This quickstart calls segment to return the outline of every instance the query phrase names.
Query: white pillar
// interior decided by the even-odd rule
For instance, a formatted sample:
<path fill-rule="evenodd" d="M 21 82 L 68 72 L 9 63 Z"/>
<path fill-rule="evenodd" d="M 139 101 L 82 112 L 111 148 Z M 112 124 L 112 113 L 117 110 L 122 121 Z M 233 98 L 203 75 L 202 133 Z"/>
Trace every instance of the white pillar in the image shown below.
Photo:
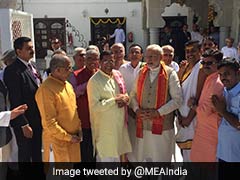
<path fill-rule="evenodd" d="M 225 47 L 225 39 L 229 36 L 230 32 L 230 27 L 220 27 L 219 32 L 220 30 L 220 36 L 219 49 L 221 49 L 224 45 Z"/>
<path fill-rule="evenodd" d="M 143 49 L 147 49 L 146 48 L 149 44 L 149 29 L 144 29 L 143 33 L 144 37 Z"/>
<path fill-rule="evenodd" d="M 158 28 L 149 28 L 150 36 L 150 44 L 159 44 L 159 35 L 160 29 Z"/>

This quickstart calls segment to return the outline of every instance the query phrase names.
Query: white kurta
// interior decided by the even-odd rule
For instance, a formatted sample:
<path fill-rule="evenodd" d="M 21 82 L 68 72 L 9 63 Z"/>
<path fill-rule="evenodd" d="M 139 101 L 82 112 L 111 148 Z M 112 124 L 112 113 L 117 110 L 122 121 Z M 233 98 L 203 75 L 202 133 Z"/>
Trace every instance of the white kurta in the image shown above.
<path fill-rule="evenodd" d="M 0 127 L 8 127 L 10 122 L 11 111 L 2 111 L 4 112 L 0 112 Z"/>
<path fill-rule="evenodd" d="M 175 136 L 174 129 L 170 129 L 168 130 L 164 130 L 161 135 L 152 134 L 152 132 L 147 130 L 143 130 L 143 138 L 136 138 L 135 144 L 133 144 L 133 152 L 128 154 L 129 161 L 134 162 L 171 162 L 172 156 L 175 150 Z M 181 105 L 182 101 L 182 94 L 180 84 L 176 73 L 174 70 L 169 76 L 168 85 L 171 98 L 168 102 L 159 108 L 158 111 L 160 115 L 165 115 L 170 113 L 176 109 Z M 137 78 L 134 85 L 133 89 L 131 93 L 131 107 L 136 111 L 139 107 L 136 99 L 137 91 L 137 86 L 138 78 Z M 157 78 L 160 68 L 155 69 L 150 71 L 149 76 L 151 83 Z"/>
<path fill-rule="evenodd" d="M 130 93 L 134 84 L 136 78 L 141 68 L 142 62 L 139 62 L 137 66 L 135 67 L 136 68 L 132 67 L 131 62 L 127 62 L 129 63 L 126 63 L 120 66 L 119 70 L 121 73 L 125 82 L 127 91 L 130 95 Z"/>
<path fill-rule="evenodd" d="M 0 149 L 0 162 L 16 162 L 18 159 L 18 149 L 14 132 L 12 128 L 11 127 L 12 137 L 11 141 L 8 144 L 1 148 Z M 4 111 L 0 112 L 0 126 L 3 127 L 7 127 L 10 125 L 10 121 L 11 111 Z M 0 108 L 1 110 L 5 109 L 5 98 L 3 94 L 1 92 L 0 95 Z M 4 70 L 0 72 L 0 80 L 4 80 L 2 79 L 4 71 Z"/>
<path fill-rule="evenodd" d="M 1 148 L 0 149 L 0 162 L 7 162 L 10 155 L 10 143 L 7 144 Z M 11 111 L 3 111 L 5 112 L 0 112 L 0 126 L 3 127 L 8 127 L 10 122 L 10 119 Z"/>

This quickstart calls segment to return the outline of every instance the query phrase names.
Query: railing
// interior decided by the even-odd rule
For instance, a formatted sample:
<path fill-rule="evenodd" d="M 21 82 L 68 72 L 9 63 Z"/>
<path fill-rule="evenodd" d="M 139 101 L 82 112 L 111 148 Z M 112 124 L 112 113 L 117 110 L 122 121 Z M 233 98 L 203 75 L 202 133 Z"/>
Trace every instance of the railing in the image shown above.
<path fill-rule="evenodd" d="M 72 25 L 69 21 L 70 20 L 66 20 L 66 26 L 67 44 L 66 42 L 67 48 L 67 53 L 71 54 L 73 52 L 74 46 L 74 40 L 77 40 L 80 44 L 80 46 L 85 48 L 87 47 L 87 43 L 84 37 L 85 36 L 78 31 L 80 30 L 77 30 L 75 26 Z"/>

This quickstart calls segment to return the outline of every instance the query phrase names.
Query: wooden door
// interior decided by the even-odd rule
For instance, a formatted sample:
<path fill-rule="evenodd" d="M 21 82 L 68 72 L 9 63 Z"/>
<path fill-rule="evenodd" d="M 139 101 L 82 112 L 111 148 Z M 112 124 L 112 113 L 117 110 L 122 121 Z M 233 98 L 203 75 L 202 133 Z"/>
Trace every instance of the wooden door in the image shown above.
<path fill-rule="evenodd" d="M 51 49 L 51 39 L 56 38 L 60 39 L 60 40 L 62 43 L 62 49 L 66 50 L 66 35 L 65 18 L 35 18 L 33 19 L 34 23 L 34 30 L 35 44 L 36 58 L 44 58 L 47 54 L 47 50 L 50 49 Z"/>

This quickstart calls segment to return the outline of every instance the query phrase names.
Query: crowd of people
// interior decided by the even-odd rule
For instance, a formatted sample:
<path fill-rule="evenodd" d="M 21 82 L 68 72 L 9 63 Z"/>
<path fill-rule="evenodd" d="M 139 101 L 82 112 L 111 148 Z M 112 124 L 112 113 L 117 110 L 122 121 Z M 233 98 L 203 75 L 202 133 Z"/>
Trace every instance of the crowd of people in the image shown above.
<path fill-rule="evenodd" d="M 32 60 L 34 53 L 32 41 L 29 37 L 20 37 L 14 41 L 14 49 L 4 53 L 2 60 L 6 64 L 1 81 L 1 93 L 0 134 L 8 132 L 9 136 L 0 136 L 2 161 L 8 161 L 12 158 L 10 144 L 15 139 L 18 152 L 16 162 L 51 162 L 50 154 L 53 153 L 53 162 L 172 162 L 175 152 L 176 143 L 181 150 L 183 162 L 240 162 L 240 102 L 239 65 L 237 53 L 232 47 L 233 39 L 227 38 L 227 46 L 220 51 L 212 37 L 206 37 L 199 41 L 188 38 L 184 46 L 185 58 L 178 63 L 174 61 L 175 49 L 169 43 L 162 46 L 155 44 L 148 45 L 145 50 L 138 44 L 131 44 L 126 55 L 123 43 L 114 43 L 109 49 L 100 52 L 97 46 L 91 45 L 86 49 L 78 47 L 74 51 L 73 59 L 75 63 L 74 68 L 71 60 L 63 50 L 55 49 L 50 61 L 47 75 L 43 80 Z M 20 165 L 20 170 L 24 172 L 26 168 Z M 7 101 L 10 105 L 8 108 Z"/>

